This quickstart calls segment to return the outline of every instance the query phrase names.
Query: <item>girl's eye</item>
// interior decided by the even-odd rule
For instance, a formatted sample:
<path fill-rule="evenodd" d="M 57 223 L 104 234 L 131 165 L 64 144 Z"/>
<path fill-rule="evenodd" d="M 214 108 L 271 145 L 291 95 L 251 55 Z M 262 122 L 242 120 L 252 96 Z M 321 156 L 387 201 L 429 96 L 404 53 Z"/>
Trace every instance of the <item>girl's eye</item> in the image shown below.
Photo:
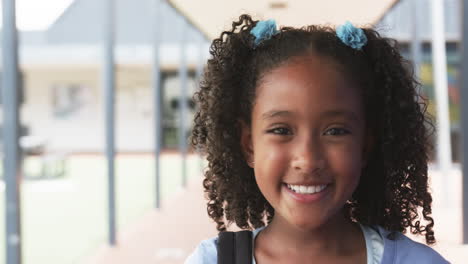
<path fill-rule="evenodd" d="M 270 130 L 266 131 L 269 133 L 280 135 L 290 135 L 291 133 L 292 132 L 288 129 L 283 127 L 277 127 L 279 128 L 274 128 Z"/>
<path fill-rule="evenodd" d="M 339 136 L 349 134 L 351 133 L 347 130 L 342 128 L 332 128 L 328 130 L 325 133 L 325 135 L 335 135 Z"/>

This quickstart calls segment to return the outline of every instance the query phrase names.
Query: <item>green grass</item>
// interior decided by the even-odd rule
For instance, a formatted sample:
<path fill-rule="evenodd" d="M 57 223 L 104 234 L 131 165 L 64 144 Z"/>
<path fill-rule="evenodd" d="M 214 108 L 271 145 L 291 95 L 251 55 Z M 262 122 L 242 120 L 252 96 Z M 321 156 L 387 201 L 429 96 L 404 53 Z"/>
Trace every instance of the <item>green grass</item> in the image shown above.
<path fill-rule="evenodd" d="M 108 228 L 107 223 L 107 180 L 105 159 L 101 156 L 73 156 L 68 159 L 67 166 L 67 175 L 62 178 L 46 180 L 23 180 L 21 197 L 23 264 L 54 264 L 77 263 L 83 258 L 93 254 L 98 247 L 107 241 Z M 123 230 L 154 207 L 155 186 L 154 173 L 154 162 L 153 157 L 149 156 L 119 156 L 116 161 L 117 225 L 117 230 Z M 179 155 L 166 155 L 161 158 L 161 197 L 166 198 L 176 191 L 181 182 L 181 161 Z M 5 219 L 4 215 L 5 197 L 4 192 L 0 192 L 0 258 L 0 264 L 5 264 Z M 201 167 L 199 157 L 192 156 L 187 159 L 187 168 L 189 179 L 201 175 Z M 40 168 L 38 158 L 28 158 L 24 165 L 26 173 L 35 174 Z"/>

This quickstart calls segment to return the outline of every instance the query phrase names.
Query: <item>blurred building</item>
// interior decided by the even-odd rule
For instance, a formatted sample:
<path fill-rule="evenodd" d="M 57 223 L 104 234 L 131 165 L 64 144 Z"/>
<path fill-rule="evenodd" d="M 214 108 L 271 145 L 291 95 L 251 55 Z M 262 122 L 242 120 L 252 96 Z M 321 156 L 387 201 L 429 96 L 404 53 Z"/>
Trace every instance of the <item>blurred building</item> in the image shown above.
<path fill-rule="evenodd" d="M 100 152 L 104 147 L 104 102 L 101 77 L 104 1 L 75 0 L 51 26 L 44 31 L 20 32 L 20 62 L 24 87 L 21 117 L 25 132 L 43 141 L 48 149 L 81 152 Z M 137 4 L 130 0 L 116 0 L 116 122 L 116 146 L 118 152 L 148 152 L 153 151 L 152 80 L 154 20 L 153 0 L 139 0 Z M 429 98 L 429 111 L 435 116 L 434 93 L 432 78 L 431 28 L 430 0 L 406 0 L 401 0 L 387 13 L 376 27 L 382 34 L 397 39 L 404 56 L 411 60 L 412 27 L 416 18 L 421 48 L 420 77 L 425 95 Z M 178 74 L 184 17 L 163 0 L 160 58 L 162 67 L 163 145 L 165 149 L 177 148 L 178 100 L 180 89 Z M 445 0 L 445 25 L 447 44 L 448 71 L 453 160 L 459 161 L 459 139 L 460 119 L 458 70 L 461 56 L 460 47 L 460 0 Z M 207 58 L 208 46 L 205 35 L 188 23 L 186 41 L 189 76 L 189 96 L 196 90 L 196 69 Z M 415 1 L 417 5 L 416 10 L 411 4 Z M 192 116 L 187 121 L 190 128 Z"/>
<path fill-rule="evenodd" d="M 104 103 L 102 78 L 103 10 L 105 1 L 83 0 L 75 0 L 51 26 L 44 31 L 20 32 L 19 40 L 20 44 L 19 52 L 23 86 L 23 103 L 21 109 L 21 120 L 27 134 L 44 143 L 47 149 L 80 152 L 101 152 L 104 148 Z M 117 152 L 149 152 L 153 150 L 153 101 L 152 78 L 154 22 L 154 0 L 139 0 L 137 4 L 130 0 L 116 0 L 115 50 L 116 62 L 116 142 Z M 164 2 L 161 8 L 162 24 L 160 55 L 162 76 L 161 81 L 163 103 L 163 144 L 165 148 L 177 148 L 177 142 L 178 112 L 177 110 L 180 87 L 178 76 L 178 67 L 180 60 L 182 39 L 188 40 L 185 45 L 188 65 L 189 94 L 188 101 L 195 90 L 195 74 L 197 67 L 206 57 L 208 49 L 206 38 L 190 24 L 172 7 Z M 193 117 L 189 114 L 189 126 Z M 187 35 L 181 38 L 184 31 Z"/>
<path fill-rule="evenodd" d="M 428 111 L 435 117 L 436 112 L 432 65 L 432 51 L 431 47 L 432 35 L 431 0 L 400 0 L 383 18 L 376 27 L 383 35 L 393 38 L 398 40 L 401 53 L 410 61 L 413 57 L 411 45 L 415 35 L 414 30 L 417 30 L 418 39 L 417 43 L 420 47 L 419 61 L 417 66 L 419 70 L 419 77 L 424 95 L 429 100 Z M 461 24 L 462 18 L 461 5 L 461 1 L 457 0 L 444 0 L 444 15 L 446 46 L 449 101 L 449 107 L 451 132 L 452 157 L 454 162 L 460 162 L 460 156 L 461 146 L 460 137 L 460 94 L 459 96 L 460 82 L 459 75 L 461 60 Z"/>

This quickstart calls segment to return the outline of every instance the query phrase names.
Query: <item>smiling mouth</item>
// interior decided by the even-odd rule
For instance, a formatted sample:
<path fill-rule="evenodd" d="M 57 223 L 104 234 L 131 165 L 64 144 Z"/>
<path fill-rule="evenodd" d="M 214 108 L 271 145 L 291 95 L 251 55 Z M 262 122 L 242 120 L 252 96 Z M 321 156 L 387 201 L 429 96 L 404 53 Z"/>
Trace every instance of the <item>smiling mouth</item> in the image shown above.
<path fill-rule="evenodd" d="M 315 203 L 323 200 L 331 194 L 333 190 L 333 184 L 331 183 L 324 184 L 308 185 L 294 185 L 283 183 L 282 186 L 286 192 L 286 194 L 294 200 L 300 203 L 304 203 L 308 204 L 311 203 Z"/>
<path fill-rule="evenodd" d="M 310 185 L 295 185 L 284 183 L 282 184 L 287 187 L 287 188 L 295 193 L 302 194 L 314 194 L 319 193 L 325 190 L 330 184 Z"/>

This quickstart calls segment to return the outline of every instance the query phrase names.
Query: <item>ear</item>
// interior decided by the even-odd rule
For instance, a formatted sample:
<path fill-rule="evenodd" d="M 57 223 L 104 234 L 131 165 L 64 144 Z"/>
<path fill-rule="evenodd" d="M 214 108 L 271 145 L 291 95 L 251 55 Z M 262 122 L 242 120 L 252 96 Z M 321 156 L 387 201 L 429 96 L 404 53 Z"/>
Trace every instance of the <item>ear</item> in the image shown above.
<path fill-rule="evenodd" d="M 253 168 L 253 158 L 254 156 L 252 140 L 251 126 L 247 124 L 243 120 L 239 120 L 241 136 L 240 137 L 240 143 L 244 157 L 244 158 L 247 163 L 249 167 Z"/>

